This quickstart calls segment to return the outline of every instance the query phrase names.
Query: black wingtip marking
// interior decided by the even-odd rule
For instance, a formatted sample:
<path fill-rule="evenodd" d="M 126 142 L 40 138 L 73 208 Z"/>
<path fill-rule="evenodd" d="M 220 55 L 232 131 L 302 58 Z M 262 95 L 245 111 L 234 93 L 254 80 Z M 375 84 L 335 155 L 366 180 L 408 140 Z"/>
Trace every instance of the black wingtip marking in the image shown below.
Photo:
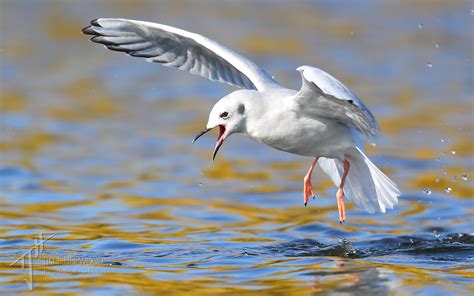
<path fill-rule="evenodd" d="M 127 53 L 131 51 L 128 49 L 126 49 L 116 45 L 106 45 L 107 48 L 114 51 L 125 52 Z"/>
<path fill-rule="evenodd" d="M 91 25 L 86 27 L 81 30 L 82 33 L 88 35 L 101 35 L 95 31 L 93 27 L 103 27 L 98 23 L 98 19 L 95 19 L 91 21 L 90 22 Z"/>
<path fill-rule="evenodd" d="M 106 45 L 106 46 L 111 45 L 118 45 L 118 44 L 105 39 L 101 36 L 99 35 L 97 35 L 95 36 L 90 39 L 92 42 L 99 43 Z"/>
<path fill-rule="evenodd" d="M 87 35 L 96 35 L 96 33 L 93 29 L 92 26 L 88 26 L 84 28 L 80 31 L 84 34 Z"/>
<path fill-rule="evenodd" d="M 91 24 L 91 25 L 99 27 L 100 27 L 102 26 L 98 23 L 98 19 L 95 19 L 90 22 Z"/>
<path fill-rule="evenodd" d="M 349 103 L 352 104 L 355 102 L 352 100 L 348 100 Z"/>
<path fill-rule="evenodd" d="M 169 62 L 164 60 L 163 60 L 153 59 L 152 62 L 154 63 L 165 64 Z"/>
<path fill-rule="evenodd" d="M 143 53 L 139 51 L 134 51 L 127 53 L 131 56 L 136 57 L 149 58 L 154 57 L 154 55 Z"/>

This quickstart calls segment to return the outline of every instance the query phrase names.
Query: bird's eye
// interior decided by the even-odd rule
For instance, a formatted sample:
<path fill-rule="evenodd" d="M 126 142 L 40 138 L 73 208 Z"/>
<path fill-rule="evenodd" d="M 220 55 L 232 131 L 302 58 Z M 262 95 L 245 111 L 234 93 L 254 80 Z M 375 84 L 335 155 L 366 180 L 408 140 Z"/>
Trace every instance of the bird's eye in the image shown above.
<path fill-rule="evenodd" d="M 229 114 L 227 113 L 229 112 L 223 112 L 220 114 L 220 118 L 224 118 L 223 119 L 227 118 Z"/>

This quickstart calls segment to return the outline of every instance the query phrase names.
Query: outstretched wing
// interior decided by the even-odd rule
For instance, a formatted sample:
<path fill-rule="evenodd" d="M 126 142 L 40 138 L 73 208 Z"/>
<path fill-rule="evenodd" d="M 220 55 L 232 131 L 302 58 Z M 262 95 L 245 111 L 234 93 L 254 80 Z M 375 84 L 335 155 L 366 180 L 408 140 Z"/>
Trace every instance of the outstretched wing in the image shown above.
<path fill-rule="evenodd" d="M 91 21 L 91 25 L 82 30 L 83 34 L 92 35 L 91 41 L 105 45 L 108 49 L 127 53 L 132 56 L 146 58 L 147 61 L 159 63 L 205 77 L 211 80 L 227 83 L 235 86 L 249 89 L 262 90 L 274 87 L 280 87 L 278 83 L 263 70 L 256 66 L 253 62 L 217 43 L 203 36 L 172 27 L 160 24 L 119 18 L 101 18 Z"/>
<path fill-rule="evenodd" d="M 320 69 L 308 66 L 302 66 L 296 69 L 301 73 L 303 82 L 301 90 L 294 97 L 299 113 L 308 116 L 323 117 L 337 120 L 347 125 L 357 129 L 367 136 L 375 136 L 379 131 L 378 125 L 374 117 L 362 101 L 337 79 Z"/>

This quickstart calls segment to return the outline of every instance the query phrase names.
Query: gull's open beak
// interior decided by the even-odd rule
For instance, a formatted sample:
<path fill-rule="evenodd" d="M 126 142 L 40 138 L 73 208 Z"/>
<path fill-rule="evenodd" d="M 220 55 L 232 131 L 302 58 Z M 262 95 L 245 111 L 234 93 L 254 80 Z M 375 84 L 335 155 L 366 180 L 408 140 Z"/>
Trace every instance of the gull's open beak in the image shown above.
<path fill-rule="evenodd" d="M 211 130 L 213 129 L 205 129 L 194 138 L 193 143 L 196 141 L 202 136 Z"/>
<path fill-rule="evenodd" d="M 219 149 L 222 145 L 224 141 L 225 126 L 223 125 L 219 125 L 219 135 L 217 140 L 216 143 L 214 150 L 212 159 L 214 160 Z"/>
<path fill-rule="evenodd" d="M 219 134 L 214 150 L 212 159 L 214 162 L 214 160 L 219 149 L 222 145 L 224 141 L 225 126 L 223 125 L 219 125 Z M 194 138 L 193 143 L 197 140 L 202 136 L 211 130 L 213 129 L 211 128 L 209 128 L 204 130 L 200 133 Z"/>

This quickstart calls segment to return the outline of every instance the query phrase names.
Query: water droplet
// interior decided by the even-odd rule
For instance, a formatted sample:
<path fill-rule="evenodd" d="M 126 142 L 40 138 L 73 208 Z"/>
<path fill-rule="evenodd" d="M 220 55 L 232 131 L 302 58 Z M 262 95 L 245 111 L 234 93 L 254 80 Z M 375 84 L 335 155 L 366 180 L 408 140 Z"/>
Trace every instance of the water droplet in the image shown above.
<path fill-rule="evenodd" d="M 474 9 L 471 9 L 470 12 L 471 15 L 474 15 Z"/>
<path fill-rule="evenodd" d="M 424 188 L 423 193 L 427 195 L 431 195 L 432 191 L 429 189 L 425 189 Z"/>
<path fill-rule="evenodd" d="M 467 174 L 466 173 L 462 173 L 461 175 L 461 179 L 464 181 L 467 181 L 468 179 Z"/>
<path fill-rule="evenodd" d="M 419 23 L 418 26 L 419 29 L 423 29 L 424 25 L 423 23 Z"/>
<path fill-rule="evenodd" d="M 455 155 L 456 153 L 455 149 L 454 151 L 453 149 L 451 152 L 452 155 Z"/>
<path fill-rule="evenodd" d="M 432 66 L 433 66 L 431 62 L 427 62 L 426 65 L 427 67 L 432 68 Z"/>
<path fill-rule="evenodd" d="M 438 157 L 437 159 L 436 157 L 436 161 L 440 161 L 442 159 Z"/>
<path fill-rule="evenodd" d="M 457 178 L 455 175 L 453 176 L 452 176 L 451 180 L 453 181 L 451 182 L 456 182 Z"/>
<path fill-rule="evenodd" d="M 435 45 L 435 48 L 439 48 L 439 44 L 437 42 Z"/>
<path fill-rule="evenodd" d="M 201 187 L 203 186 L 203 183 L 199 183 L 198 186 Z"/>
<path fill-rule="evenodd" d="M 443 175 L 447 175 L 448 174 L 446 170 L 445 172 L 444 170 Z"/>
<path fill-rule="evenodd" d="M 443 139 L 440 140 L 442 144 L 443 143 L 446 141 Z"/>
<path fill-rule="evenodd" d="M 449 194 L 450 192 L 451 194 L 452 188 L 451 187 L 447 187 L 446 189 L 445 187 L 445 192 Z"/>
<path fill-rule="evenodd" d="M 413 244 L 414 244 L 413 238 L 412 240 L 410 237 L 410 243 Z"/>
<path fill-rule="evenodd" d="M 435 230 L 434 233 L 436 239 L 437 239 L 440 237 L 440 233 L 439 235 L 438 231 Z"/>
<path fill-rule="evenodd" d="M 377 145 L 376 143 L 371 143 L 370 145 L 374 147 L 378 146 Z"/>
<path fill-rule="evenodd" d="M 440 181 L 439 177 L 438 179 L 437 177 L 435 180 L 435 183 L 439 183 Z"/>

